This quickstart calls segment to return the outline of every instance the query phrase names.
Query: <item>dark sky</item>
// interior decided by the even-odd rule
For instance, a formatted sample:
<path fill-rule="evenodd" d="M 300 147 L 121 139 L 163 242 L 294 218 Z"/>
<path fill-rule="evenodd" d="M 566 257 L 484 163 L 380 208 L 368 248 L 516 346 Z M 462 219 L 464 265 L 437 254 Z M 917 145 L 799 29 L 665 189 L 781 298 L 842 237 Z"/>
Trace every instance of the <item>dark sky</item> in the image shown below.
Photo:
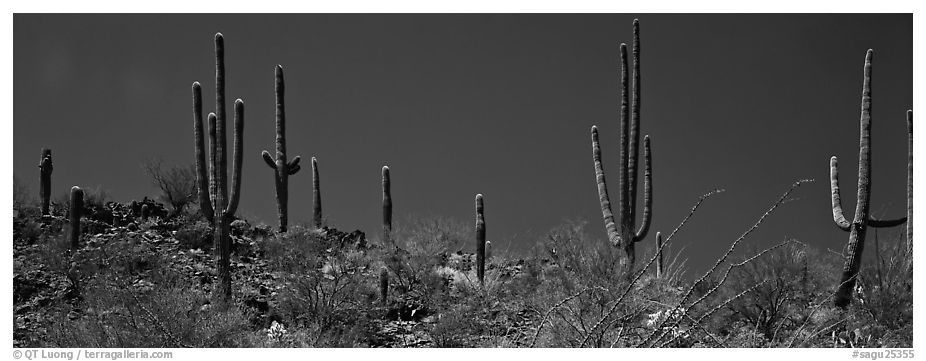
<path fill-rule="evenodd" d="M 228 108 L 236 97 L 246 102 L 245 152 L 241 217 L 275 224 L 273 173 L 260 158 L 260 151 L 274 149 L 273 67 L 282 63 L 286 72 L 288 153 L 304 157 L 304 170 L 290 178 L 290 222 L 308 221 L 311 216 L 311 177 L 307 160 L 319 157 L 325 213 L 338 228 L 376 234 L 381 218 L 380 168 L 390 165 L 396 219 L 412 215 L 443 215 L 473 223 L 474 194 L 484 193 L 488 234 L 496 248 L 523 249 L 546 231 L 568 219 L 586 219 L 592 240 L 605 241 L 594 178 L 589 129 L 598 124 L 613 197 L 617 188 L 619 84 L 619 42 L 630 42 L 632 19 L 641 20 L 643 106 L 641 131 L 651 136 L 654 156 L 654 220 L 652 231 L 671 232 L 701 194 L 720 186 L 728 191 L 707 201 L 676 240 L 694 270 L 703 270 L 797 178 L 815 178 L 817 182 L 805 186 L 747 242 L 760 247 L 793 237 L 818 247 L 842 248 L 848 236 L 833 225 L 829 204 L 828 163 L 831 154 L 840 156 L 844 205 L 850 214 L 854 210 L 862 65 L 866 49 L 875 49 L 873 77 L 873 213 L 891 217 L 905 214 L 906 110 L 912 107 L 912 15 L 850 15 L 488 14 L 350 15 L 14 15 L 14 174 L 36 190 L 40 147 L 54 149 L 54 194 L 61 194 L 72 185 L 101 186 L 117 201 L 157 194 L 141 167 L 142 160 L 158 156 L 168 163 L 191 164 L 193 154 L 190 84 L 202 82 L 205 113 L 214 107 L 213 34 L 225 34 Z M 879 233 L 895 237 L 899 229 Z"/>

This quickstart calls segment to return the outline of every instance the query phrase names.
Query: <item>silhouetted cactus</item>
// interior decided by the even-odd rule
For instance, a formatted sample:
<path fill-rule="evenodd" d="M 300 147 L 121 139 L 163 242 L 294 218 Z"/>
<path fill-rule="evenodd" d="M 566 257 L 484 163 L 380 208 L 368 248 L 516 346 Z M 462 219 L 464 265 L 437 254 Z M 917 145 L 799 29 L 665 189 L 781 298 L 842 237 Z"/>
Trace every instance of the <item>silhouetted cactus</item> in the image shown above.
<path fill-rule="evenodd" d="M 475 239 L 476 243 L 477 275 L 481 285 L 484 281 L 486 254 L 486 242 L 485 237 L 486 233 L 485 224 L 483 195 L 478 193 L 475 197 L 476 216 Z"/>
<path fill-rule="evenodd" d="M 607 189 L 605 175 L 603 167 L 597 127 L 593 126 L 591 130 L 594 163 L 600 204 L 609 241 L 613 246 L 622 248 L 624 256 L 621 262 L 626 268 L 625 273 L 629 276 L 635 261 L 634 243 L 641 241 L 647 234 L 651 223 L 652 213 L 652 162 L 649 136 L 644 136 L 644 202 L 642 219 L 639 228 L 635 231 L 636 205 L 636 187 L 638 180 L 637 167 L 641 95 L 640 97 L 639 22 L 635 20 L 634 25 L 633 102 L 629 104 L 627 44 L 620 44 L 621 64 L 621 113 L 620 117 L 621 137 L 619 183 L 619 209 L 617 222 L 615 222 Z"/>
<path fill-rule="evenodd" d="M 379 277 L 380 285 L 380 299 L 383 304 L 387 304 L 388 296 L 389 280 L 389 276 L 388 271 L 385 267 L 382 268 Z"/>
<path fill-rule="evenodd" d="M 851 300 L 860 266 L 864 245 L 867 226 L 878 227 L 890 227 L 899 225 L 906 221 L 906 217 L 898 220 L 875 220 L 870 217 L 871 157 L 870 132 L 871 128 L 871 75 L 873 51 L 869 49 L 866 55 L 863 71 L 863 85 L 861 107 L 858 182 L 857 204 L 854 218 L 851 223 L 845 218 L 841 203 L 840 192 L 838 182 L 838 161 L 836 155 L 830 159 L 832 211 L 835 223 L 840 229 L 850 232 L 847 255 L 843 272 L 834 300 L 836 306 L 844 308 L 848 306 Z"/>
<path fill-rule="evenodd" d="M 51 193 L 51 176 L 53 169 L 51 150 L 43 147 L 42 154 L 39 165 L 40 171 L 40 191 L 41 213 L 44 216 L 49 215 L 49 208 Z"/>
<path fill-rule="evenodd" d="M 269 167 L 275 170 L 274 175 L 275 181 L 276 195 L 278 207 L 279 231 L 286 232 L 288 221 L 288 177 L 297 173 L 301 168 L 299 164 L 301 157 L 297 156 L 291 161 L 287 161 L 285 141 L 285 109 L 284 102 L 285 88 L 284 83 L 283 70 L 281 65 L 275 66 L 275 87 L 276 109 L 275 113 L 276 125 L 276 156 L 275 160 L 267 150 L 262 151 L 262 157 Z"/>
<path fill-rule="evenodd" d="M 207 179 L 205 163 L 205 149 L 202 128 L 202 112 L 201 90 L 198 82 L 193 82 L 194 137 L 198 190 L 200 194 L 200 207 L 204 216 L 213 224 L 215 249 L 217 258 L 216 265 L 219 280 L 214 295 L 221 301 L 225 303 L 231 299 L 230 251 L 229 224 L 237 209 L 240 197 L 243 142 L 244 104 L 240 98 L 236 100 L 234 106 L 234 146 L 231 191 L 230 197 L 227 180 L 228 174 L 226 138 L 225 91 L 224 40 L 221 33 L 216 33 L 215 38 L 216 78 L 216 112 L 208 115 L 210 146 L 210 175 Z M 209 190 L 205 189 L 208 178 Z"/>
<path fill-rule="evenodd" d="M 70 193 L 69 212 L 69 223 L 70 249 L 74 250 L 78 249 L 81 232 L 80 222 L 83 208 L 84 192 L 77 186 L 73 186 Z"/>
<path fill-rule="evenodd" d="M 913 238 L 913 110 L 908 110 L 907 114 L 908 136 L 908 153 L 907 176 L 907 211 L 906 234 L 907 250 L 912 252 L 913 244 L 912 242 Z"/>
<path fill-rule="evenodd" d="M 312 157 L 313 185 L 313 220 L 315 228 L 322 228 L 322 208 L 320 188 L 320 180 L 318 167 L 316 158 Z"/>
<path fill-rule="evenodd" d="M 384 243 L 389 241 L 391 237 L 392 227 L 392 200 L 391 193 L 390 174 L 388 165 L 382 168 L 382 181 L 383 203 L 383 239 Z"/>
<path fill-rule="evenodd" d="M 656 250 L 657 254 L 656 261 L 656 278 L 662 278 L 664 271 L 664 267 L 663 252 L 662 248 L 663 242 L 662 236 L 660 232 L 656 232 Z"/>

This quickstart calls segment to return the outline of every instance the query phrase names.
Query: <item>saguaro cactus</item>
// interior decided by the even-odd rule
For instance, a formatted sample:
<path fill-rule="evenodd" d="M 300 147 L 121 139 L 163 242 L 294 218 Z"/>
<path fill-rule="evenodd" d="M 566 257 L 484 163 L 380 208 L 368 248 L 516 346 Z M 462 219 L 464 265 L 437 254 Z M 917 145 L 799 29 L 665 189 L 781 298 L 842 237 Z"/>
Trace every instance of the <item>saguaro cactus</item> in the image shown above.
<path fill-rule="evenodd" d="M 317 229 L 322 227 L 322 208 L 320 186 L 320 180 L 318 167 L 316 158 L 312 156 L 313 186 L 313 217 L 314 225 Z"/>
<path fill-rule="evenodd" d="M 79 240 L 81 233 L 80 221 L 83 207 L 84 192 L 77 186 L 73 186 L 70 193 L 69 216 L 69 223 L 70 249 L 75 250 L 79 247 Z"/>
<path fill-rule="evenodd" d="M 912 253 L 913 243 L 912 244 L 913 236 L 913 110 L 908 110 L 907 114 L 908 136 L 908 153 L 907 176 L 907 211 L 906 234 L 907 250 Z"/>
<path fill-rule="evenodd" d="M 832 211 L 835 223 L 841 230 L 850 232 L 847 255 L 843 272 L 834 300 L 836 306 L 844 308 L 848 306 L 851 300 L 860 266 L 864 245 L 867 226 L 878 227 L 888 227 L 901 225 L 907 218 L 896 220 L 875 220 L 870 217 L 871 159 L 870 133 L 871 129 L 871 79 L 873 51 L 869 49 L 866 54 L 863 72 L 864 77 L 862 94 L 860 128 L 858 182 L 857 203 L 854 218 L 851 223 L 845 218 L 841 203 L 840 192 L 838 182 L 838 159 L 834 155 L 830 161 Z"/>
<path fill-rule="evenodd" d="M 485 227 L 483 195 L 478 193 L 475 197 L 476 217 L 475 237 L 476 247 L 477 278 L 479 279 L 480 284 L 484 283 L 486 252 L 486 242 L 485 237 L 486 231 Z"/>
<path fill-rule="evenodd" d="M 276 193 L 278 208 L 279 228 L 280 232 L 286 232 L 288 220 L 288 212 L 287 207 L 288 199 L 288 177 L 297 173 L 302 168 L 298 165 L 301 157 L 297 156 L 291 161 L 287 161 L 285 142 L 285 117 L 284 96 L 285 88 L 284 83 L 283 70 L 281 65 L 277 65 L 275 69 L 275 87 L 276 105 L 275 109 L 276 129 L 276 159 L 274 159 L 267 150 L 262 151 L 262 157 L 269 167 L 275 170 L 274 174 Z"/>
<path fill-rule="evenodd" d="M 622 248 L 624 256 L 621 262 L 627 269 L 628 277 L 635 262 L 635 243 L 644 239 L 648 232 L 652 216 L 652 160 L 649 136 L 644 136 L 644 202 L 642 219 L 639 228 L 635 230 L 636 206 L 636 188 L 638 181 L 637 167 L 641 95 L 640 97 L 639 22 L 635 20 L 634 25 L 633 102 L 630 105 L 629 93 L 627 48 L 626 44 L 620 44 L 621 64 L 621 114 L 620 118 L 621 136 L 619 183 L 618 220 L 615 222 L 607 189 L 600 148 L 597 126 L 593 126 L 591 130 L 594 163 L 600 204 L 609 241 L 613 246 Z"/>
<path fill-rule="evenodd" d="M 657 254 L 656 261 L 656 278 L 662 278 L 664 272 L 663 253 L 662 247 L 663 241 L 661 233 L 657 231 L 656 236 L 656 250 Z"/>
<path fill-rule="evenodd" d="M 220 32 L 215 35 L 216 77 L 216 112 L 208 115 L 210 146 L 210 174 L 207 178 L 205 162 L 205 149 L 202 128 L 202 105 L 200 83 L 193 82 L 194 138 L 198 189 L 200 196 L 200 205 L 203 215 L 213 224 L 215 248 L 217 257 L 216 264 L 219 279 L 215 293 L 219 301 L 226 302 L 231 299 L 230 251 L 229 224 L 237 209 L 240 197 L 243 142 L 244 110 L 244 102 L 240 99 L 236 100 L 234 106 L 234 146 L 231 191 L 230 196 L 227 182 L 228 174 L 226 136 L 225 93 L 224 39 Z"/>
<path fill-rule="evenodd" d="M 149 217 L 150 211 L 148 204 L 144 204 L 141 206 L 140 213 L 142 222 L 147 222 Z"/>
<path fill-rule="evenodd" d="M 391 193 L 390 174 L 388 165 L 382 168 L 383 215 L 383 238 L 384 242 L 389 242 L 392 230 L 392 200 Z"/>
<path fill-rule="evenodd" d="M 41 159 L 39 164 L 40 172 L 40 190 L 41 212 L 43 216 L 49 215 L 49 207 L 51 192 L 51 176 L 53 169 L 51 150 L 43 147 Z"/>

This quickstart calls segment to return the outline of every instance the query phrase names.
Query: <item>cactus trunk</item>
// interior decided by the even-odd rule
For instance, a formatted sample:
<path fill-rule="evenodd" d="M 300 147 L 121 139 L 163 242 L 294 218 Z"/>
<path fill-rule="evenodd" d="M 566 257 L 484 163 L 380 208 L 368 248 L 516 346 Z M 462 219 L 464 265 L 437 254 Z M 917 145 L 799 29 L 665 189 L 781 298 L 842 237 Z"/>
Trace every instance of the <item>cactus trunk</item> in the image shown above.
<path fill-rule="evenodd" d="M 49 149 L 43 148 L 39 166 L 40 170 L 40 190 L 41 214 L 44 216 L 50 215 L 49 208 L 51 193 L 51 176 L 53 169 L 51 150 Z"/>
<path fill-rule="evenodd" d="M 477 194 L 475 198 L 476 216 L 475 238 L 476 242 L 476 249 L 477 277 L 481 285 L 484 282 L 486 255 L 486 242 L 485 237 L 486 233 L 484 215 L 484 209 L 483 194 Z"/>
<path fill-rule="evenodd" d="M 382 268 L 380 274 L 380 297 L 381 301 L 384 305 L 388 303 L 387 301 L 388 299 L 389 277 L 388 271 L 386 268 Z"/>
<path fill-rule="evenodd" d="M 274 159 L 267 150 L 262 152 L 262 157 L 270 168 L 274 169 L 274 177 L 276 194 L 278 209 L 279 231 L 286 232 L 288 228 L 288 176 L 294 174 L 300 170 L 299 163 L 301 157 L 297 156 L 291 161 L 287 161 L 286 149 L 285 126 L 285 86 L 282 66 L 278 64 L 275 68 L 275 113 L 276 135 L 275 139 L 276 145 L 276 158 Z"/>
<path fill-rule="evenodd" d="M 148 221 L 149 213 L 149 207 L 147 204 L 143 204 L 140 209 L 141 217 L 142 222 L 146 222 Z"/>
<path fill-rule="evenodd" d="M 320 189 L 320 180 L 318 167 L 316 158 L 312 157 L 313 185 L 313 220 L 315 228 L 322 228 L 322 205 Z"/>
<path fill-rule="evenodd" d="M 913 111 L 909 110 L 907 113 L 908 137 L 908 153 L 907 176 L 907 211 L 906 234 L 906 244 L 908 252 L 912 255 L 913 243 Z"/>
<path fill-rule="evenodd" d="M 635 19 L 633 29 L 633 84 L 631 89 L 627 49 L 626 44 L 620 44 L 621 65 L 620 155 L 619 168 L 618 216 L 615 221 L 607 188 L 597 127 L 593 126 L 591 131 L 592 135 L 593 158 L 599 195 L 599 201 L 609 242 L 623 251 L 621 262 L 624 273 L 629 277 L 635 262 L 635 243 L 645 238 L 648 232 L 652 216 L 652 159 L 649 136 L 643 138 L 644 158 L 644 201 L 642 218 L 639 228 L 635 229 L 637 198 L 639 141 L 640 135 L 639 127 L 641 107 L 640 74 L 639 22 Z"/>
<path fill-rule="evenodd" d="M 660 232 L 657 232 L 655 240 L 656 242 L 656 253 L 657 251 L 656 260 L 656 278 L 663 278 L 664 269 L 663 250 L 662 251 L 663 241 L 662 236 Z"/>
<path fill-rule="evenodd" d="M 84 193 L 78 186 L 71 187 L 69 210 L 69 225 L 70 249 L 74 250 L 78 249 L 81 232 L 80 220 L 83 207 Z"/>
<path fill-rule="evenodd" d="M 385 244 L 391 240 L 392 225 L 392 205 L 391 188 L 389 167 L 385 165 L 382 169 L 382 181 L 383 203 L 383 240 Z"/>
<path fill-rule="evenodd" d="M 224 40 L 222 34 L 217 33 L 215 37 L 216 79 L 216 112 L 208 115 L 210 146 L 208 183 L 205 162 L 205 143 L 203 139 L 201 107 L 201 91 L 198 81 L 193 84 L 194 135 L 195 155 L 200 207 L 203 214 L 213 226 L 216 266 L 219 279 L 213 294 L 218 302 L 226 306 L 231 299 L 231 284 L 229 223 L 236 212 L 240 197 L 243 142 L 244 104 L 240 98 L 236 100 L 234 106 L 234 152 L 232 157 L 233 165 L 231 177 L 231 193 L 229 194 L 226 134 L 226 124 L 224 100 L 225 69 L 224 64 Z"/>
<path fill-rule="evenodd" d="M 834 302 L 837 307 L 846 308 L 851 302 L 860 267 L 865 244 L 865 236 L 868 226 L 875 227 L 889 227 L 902 224 L 907 218 L 886 221 L 871 219 L 870 214 L 871 163 L 871 80 L 873 51 L 869 49 L 866 54 L 863 72 L 863 85 L 861 106 L 859 150 L 858 187 L 857 200 L 855 214 L 851 224 L 845 217 L 841 204 L 841 200 L 838 182 L 838 158 L 834 156 L 830 160 L 831 182 L 831 197 L 834 221 L 839 229 L 850 232 L 846 258 L 842 274 L 834 298 Z"/>

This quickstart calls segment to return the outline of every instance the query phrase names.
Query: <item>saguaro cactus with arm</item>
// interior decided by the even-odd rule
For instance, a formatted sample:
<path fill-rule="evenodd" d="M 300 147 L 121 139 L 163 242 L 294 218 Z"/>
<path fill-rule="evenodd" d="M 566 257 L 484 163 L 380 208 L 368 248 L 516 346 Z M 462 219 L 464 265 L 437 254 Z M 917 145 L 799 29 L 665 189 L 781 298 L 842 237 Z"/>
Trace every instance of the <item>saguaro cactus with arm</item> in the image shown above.
<path fill-rule="evenodd" d="M 53 169 L 51 150 L 43 147 L 41 159 L 39 164 L 40 172 L 40 190 L 41 212 L 43 216 L 49 215 L 49 207 L 51 192 L 51 176 Z"/>
<path fill-rule="evenodd" d="M 851 223 L 846 219 L 842 207 L 838 179 L 838 159 L 834 155 L 830 161 L 832 211 L 835 223 L 841 230 L 850 232 L 848 250 L 842 275 L 834 299 L 835 306 L 844 308 L 848 306 L 851 300 L 861 263 L 867 227 L 890 227 L 902 224 L 907 218 L 886 221 L 870 219 L 871 161 L 871 79 L 873 51 L 869 49 L 866 55 L 863 72 L 864 77 L 862 94 L 860 128 L 858 181 L 857 202 L 854 218 Z"/>
<path fill-rule="evenodd" d="M 193 83 L 194 123 L 194 140 L 198 186 L 200 194 L 200 205 L 203 214 L 213 224 L 216 259 L 219 280 L 214 294 L 220 302 L 227 303 L 231 298 L 231 280 L 230 259 L 231 241 L 229 237 L 229 224 L 237 209 L 240 197 L 243 153 L 244 102 L 240 99 L 236 100 L 234 106 L 234 143 L 233 164 L 230 195 L 228 183 L 225 106 L 224 101 L 225 92 L 224 39 L 221 33 L 217 33 L 215 37 L 216 79 L 216 112 L 208 115 L 210 142 L 210 164 L 211 176 L 206 176 L 205 157 L 205 145 L 203 140 L 201 94 L 199 83 Z M 206 179 L 210 180 L 206 190 Z"/>
<path fill-rule="evenodd" d="M 633 75 L 634 81 L 632 110 L 629 97 L 627 48 L 626 44 L 620 44 L 621 62 L 621 115 L 620 119 L 621 137 L 619 172 L 619 199 L 618 219 L 615 221 L 607 189 L 597 127 L 593 126 L 591 132 L 592 136 L 593 158 L 599 195 L 599 200 L 608 237 L 611 244 L 622 249 L 624 254 L 622 261 L 628 276 L 635 262 L 635 250 L 634 243 L 641 241 L 647 234 L 651 223 L 652 213 L 652 157 L 649 136 L 643 138 L 644 158 L 644 197 L 643 214 L 639 228 L 635 229 L 636 210 L 636 188 L 638 181 L 637 167 L 641 97 L 639 93 L 640 89 L 639 32 L 639 22 L 634 20 L 634 64 Z"/>
<path fill-rule="evenodd" d="M 298 155 L 291 161 L 287 161 L 285 142 L 285 117 L 284 96 L 285 88 L 284 83 L 283 70 L 281 65 L 277 65 L 275 69 L 275 89 L 276 105 L 275 110 L 276 128 L 276 156 L 275 160 L 267 150 L 262 151 L 262 157 L 269 167 L 275 170 L 274 174 L 276 193 L 278 208 L 279 228 L 280 232 L 286 232 L 288 220 L 288 177 L 298 172 L 302 168 L 298 165 L 301 159 Z"/>

